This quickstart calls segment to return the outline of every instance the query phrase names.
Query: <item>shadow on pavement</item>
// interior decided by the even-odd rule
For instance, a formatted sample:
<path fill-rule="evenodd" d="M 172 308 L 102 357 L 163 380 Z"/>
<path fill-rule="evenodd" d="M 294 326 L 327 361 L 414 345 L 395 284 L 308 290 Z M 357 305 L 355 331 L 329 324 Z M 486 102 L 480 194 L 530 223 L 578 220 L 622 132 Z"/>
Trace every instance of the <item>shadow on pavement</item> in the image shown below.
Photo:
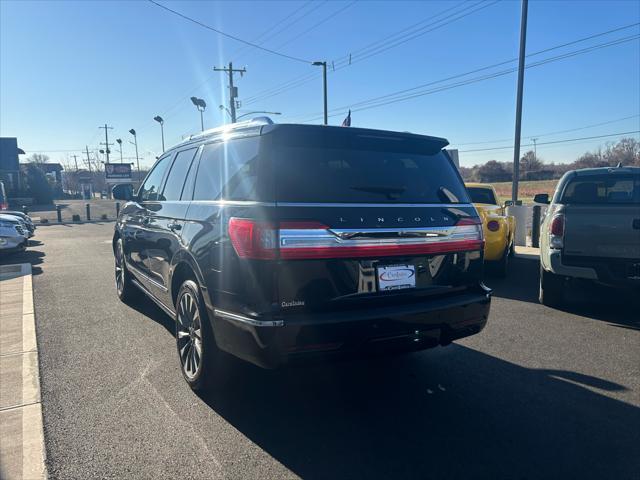
<path fill-rule="evenodd" d="M 22 252 L 9 254 L 4 254 L 0 255 L 0 265 L 4 265 L 24 263 L 31 263 L 32 267 L 32 275 L 38 275 L 42 273 L 42 269 L 39 265 L 43 263 L 43 259 L 45 256 L 45 252 L 34 250 L 29 247 L 28 249 Z"/>
<path fill-rule="evenodd" d="M 624 386 L 576 372 L 528 369 L 456 344 L 450 348 L 400 357 L 277 371 L 263 371 L 242 365 L 222 392 L 202 396 L 208 405 L 257 445 L 302 478 L 597 478 L 632 478 L 639 470 L 640 408 L 606 397 L 603 393 L 625 390 Z M 586 387 L 605 391 L 597 394 Z"/>
<path fill-rule="evenodd" d="M 607 321 L 616 326 L 640 331 L 640 299 L 637 294 L 629 290 L 619 289 L 584 281 L 574 281 L 569 283 L 566 290 L 567 300 L 565 305 L 561 310 L 568 313 L 596 320 Z M 506 278 L 502 279 L 487 277 L 484 282 L 492 289 L 495 297 L 533 303 L 538 303 L 539 274 L 539 262 L 515 258 L 512 263 L 509 274 Z"/>

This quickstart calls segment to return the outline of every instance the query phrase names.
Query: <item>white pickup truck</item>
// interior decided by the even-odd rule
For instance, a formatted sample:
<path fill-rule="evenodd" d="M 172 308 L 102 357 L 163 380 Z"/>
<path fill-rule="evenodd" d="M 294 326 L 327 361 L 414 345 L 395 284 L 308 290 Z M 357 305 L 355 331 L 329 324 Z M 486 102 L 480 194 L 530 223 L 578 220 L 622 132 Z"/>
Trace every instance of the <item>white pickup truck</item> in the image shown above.
<path fill-rule="evenodd" d="M 577 278 L 586 279 L 610 285 L 640 289 L 640 167 L 607 167 L 568 171 L 559 182 L 551 202 L 546 194 L 537 194 L 534 202 L 550 204 L 540 227 L 540 302 L 549 306 L 558 306 L 563 303 L 568 279 Z"/>

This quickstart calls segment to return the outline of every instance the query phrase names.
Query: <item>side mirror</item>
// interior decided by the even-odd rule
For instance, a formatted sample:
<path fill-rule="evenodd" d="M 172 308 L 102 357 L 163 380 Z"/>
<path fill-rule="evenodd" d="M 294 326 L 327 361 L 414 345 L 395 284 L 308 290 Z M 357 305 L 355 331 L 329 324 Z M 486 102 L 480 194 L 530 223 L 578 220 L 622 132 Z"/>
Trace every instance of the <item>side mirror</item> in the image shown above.
<path fill-rule="evenodd" d="M 535 203 L 545 204 L 549 204 L 550 203 L 549 196 L 546 192 L 542 194 L 536 194 L 533 199 Z"/>
<path fill-rule="evenodd" d="M 118 200 L 129 201 L 133 199 L 133 186 L 130 184 L 116 184 L 112 189 L 112 195 L 114 199 Z"/>

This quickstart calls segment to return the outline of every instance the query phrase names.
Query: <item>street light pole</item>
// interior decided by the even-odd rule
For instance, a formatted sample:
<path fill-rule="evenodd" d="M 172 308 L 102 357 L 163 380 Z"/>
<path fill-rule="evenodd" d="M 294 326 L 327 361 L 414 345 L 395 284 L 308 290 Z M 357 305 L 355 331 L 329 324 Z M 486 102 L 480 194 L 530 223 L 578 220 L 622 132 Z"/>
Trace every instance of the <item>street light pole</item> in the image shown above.
<path fill-rule="evenodd" d="M 140 170 L 139 159 L 138 151 L 137 138 L 136 132 L 133 128 L 128 131 L 133 135 L 136 155 L 136 159 L 138 175 L 138 184 L 140 184 L 141 180 Z"/>
<path fill-rule="evenodd" d="M 204 131 L 203 116 L 203 112 L 205 111 L 206 107 L 206 102 L 202 99 L 195 97 L 191 97 L 192 102 L 200 113 L 201 121 L 201 131 Z"/>
<path fill-rule="evenodd" d="M 157 116 L 153 118 L 156 121 L 160 124 L 161 128 L 162 145 L 162 149 L 163 153 L 165 151 L 164 134 L 163 127 L 164 121 L 162 117 L 158 116 Z"/>
<path fill-rule="evenodd" d="M 323 85 L 324 107 L 324 125 L 328 125 L 328 102 L 327 95 L 328 97 L 327 88 L 327 61 L 317 61 L 312 63 L 312 65 L 317 66 L 322 66 L 323 70 Z"/>
<path fill-rule="evenodd" d="M 518 71 L 517 93 L 516 116 L 515 132 L 513 170 L 512 195 L 512 200 L 514 205 L 516 204 L 518 197 L 519 173 L 519 165 L 521 137 L 522 106 L 524 73 L 524 67 L 526 48 L 527 15 L 528 7 L 528 0 L 522 0 L 519 58 Z"/>
<path fill-rule="evenodd" d="M 119 137 L 116 141 L 118 143 L 119 147 L 121 161 L 121 165 L 123 162 L 123 158 L 122 145 L 122 141 Z"/>

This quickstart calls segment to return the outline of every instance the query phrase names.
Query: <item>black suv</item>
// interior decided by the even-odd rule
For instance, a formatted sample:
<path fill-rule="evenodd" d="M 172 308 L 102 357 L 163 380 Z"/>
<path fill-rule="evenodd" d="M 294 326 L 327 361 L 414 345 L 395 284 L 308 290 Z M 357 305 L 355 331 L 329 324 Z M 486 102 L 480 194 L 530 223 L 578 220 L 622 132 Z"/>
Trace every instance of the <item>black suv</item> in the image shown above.
<path fill-rule="evenodd" d="M 394 350 L 405 351 L 449 344 L 452 340 L 477 333 L 486 325 L 490 307 L 490 290 L 483 285 L 483 241 L 481 223 L 454 164 L 443 149 L 449 142 L 441 138 L 369 129 L 288 124 L 275 125 L 267 119 L 257 119 L 197 134 L 161 155 L 135 196 L 123 185 L 114 188 L 114 198 L 128 201 L 119 215 L 113 239 L 117 293 L 123 301 L 140 290 L 176 320 L 175 336 L 183 373 L 191 388 L 200 389 L 220 371 L 226 352 L 266 368 L 309 357 Z"/>

